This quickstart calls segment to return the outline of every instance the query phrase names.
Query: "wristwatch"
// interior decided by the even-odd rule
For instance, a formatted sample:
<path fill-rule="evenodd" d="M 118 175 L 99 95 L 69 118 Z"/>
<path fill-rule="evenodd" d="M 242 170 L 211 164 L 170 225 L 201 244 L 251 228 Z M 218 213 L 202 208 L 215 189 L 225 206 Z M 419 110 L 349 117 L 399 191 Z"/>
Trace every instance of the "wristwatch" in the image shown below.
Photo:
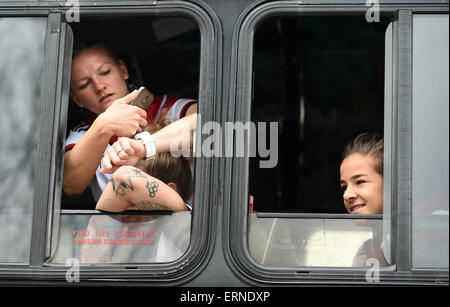
<path fill-rule="evenodd" d="M 154 139 L 149 132 L 145 131 L 143 132 L 137 133 L 134 137 L 135 140 L 140 140 L 142 141 L 144 145 L 146 150 L 145 159 L 148 159 L 153 158 L 157 155 L 156 146 L 154 140 Z"/>

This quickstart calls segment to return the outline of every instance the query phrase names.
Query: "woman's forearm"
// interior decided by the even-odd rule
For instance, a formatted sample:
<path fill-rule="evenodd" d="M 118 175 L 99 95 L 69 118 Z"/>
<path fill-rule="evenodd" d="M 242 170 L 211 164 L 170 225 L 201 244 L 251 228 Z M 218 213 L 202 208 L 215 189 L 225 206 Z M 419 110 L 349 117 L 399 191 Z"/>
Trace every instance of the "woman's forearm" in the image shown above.
<path fill-rule="evenodd" d="M 197 119 L 197 114 L 193 114 L 182 118 L 159 130 L 152 135 L 155 141 L 156 148 L 158 153 L 168 152 L 174 149 L 172 148 L 182 148 L 184 144 L 189 144 L 189 147 L 192 148 L 192 134 L 196 127 Z"/>
<path fill-rule="evenodd" d="M 136 209 L 145 210 L 163 210 L 178 211 L 187 210 L 184 201 L 176 191 L 163 182 L 134 167 L 125 166 L 118 169 L 113 175 L 102 194 L 95 209 L 113 212 L 120 212 L 125 210 L 131 206 Z"/>
<path fill-rule="evenodd" d="M 82 193 L 94 176 L 102 157 L 111 137 L 111 133 L 108 133 L 107 127 L 103 126 L 101 122 L 94 122 L 93 124 L 82 138 L 70 151 L 65 154 L 64 161 L 64 165 L 63 188 L 66 194 L 71 195 Z"/>
<path fill-rule="evenodd" d="M 193 133 L 197 124 L 197 113 L 178 120 L 152 134 L 155 144 L 156 149 L 158 153 L 170 152 L 175 155 L 180 152 L 185 156 L 185 151 L 192 151 L 193 145 Z M 125 138 L 121 138 L 110 147 L 102 161 L 102 173 L 112 173 L 121 166 L 126 165 L 135 165 L 138 160 L 145 158 L 146 153 L 146 149 L 144 145 L 140 140 L 136 140 L 124 137 Z M 117 151 L 123 151 L 127 153 L 126 155 L 118 156 Z"/>

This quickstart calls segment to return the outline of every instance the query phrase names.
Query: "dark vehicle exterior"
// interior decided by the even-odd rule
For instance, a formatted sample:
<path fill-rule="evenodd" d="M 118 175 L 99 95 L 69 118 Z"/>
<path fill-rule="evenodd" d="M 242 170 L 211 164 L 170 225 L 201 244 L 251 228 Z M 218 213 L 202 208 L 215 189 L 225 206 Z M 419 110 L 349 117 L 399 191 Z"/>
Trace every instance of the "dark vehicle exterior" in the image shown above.
<path fill-rule="evenodd" d="M 0 37 L 0 53 L 2 136 L 8 140 L 0 150 L 0 219 L 2 227 L 0 255 L 0 285 L 115 285 L 213 287 L 254 287 L 321 285 L 410 285 L 448 286 L 448 1 L 341 1 L 337 0 L 297 1 L 221 0 L 85 1 L 0 1 Z M 94 210 L 84 198 L 74 199 L 75 206 L 67 206 L 61 187 L 65 135 L 70 124 L 69 83 L 73 40 L 78 34 L 88 38 L 100 36 L 125 54 L 135 52 L 127 58 L 144 72 L 140 81 L 148 88 L 198 98 L 202 124 L 213 122 L 223 128 L 228 123 L 278 123 L 278 168 L 261 168 L 259 162 L 274 158 L 260 153 L 259 158 L 219 154 L 197 156 L 195 166 L 195 203 L 192 213 L 129 213 L 110 215 Z M 343 211 L 341 198 L 335 190 L 340 184 L 329 175 L 338 158 L 329 161 L 330 170 L 321 169 L 330 184 L 314 187 L 321 177 L 308 168 L 316 156 L 318 165 L 328 165 L 320 155 L 336 157 L 341 148 L 326 154 L 324 146 L 331 147 L 366 127 L 383 130 L 385 140 L 385 212 L 381 215 L 360 217 L 363 226 Z M 385 263 L 367 261 L 362 265 L 351 264 L 359 246 L 376 233 L 381 233 Z M 95 242 L 113 252 L 113 260 L 79 261 L 86 248 L 97 248 Z M 338 89 L 371 77 L 364 88 L 349 90 L 340 103 Z M 366 76 L 345 69 L 367 62 L 372 61 Z M 199 144 L 209 139 L 211 132 L 200 127 Z M 144 74 L 150 69 L 161 71 L 158 79 Z M 230 144 L 236 145 L 240 136 L 233 132 Z M 360 25 L 371 29 L 351 35 Z M 291 174 L 299 184 L 291 186 L 288 179 Z M 307 83 L 314 78 L 325 82 L 319 85 Z M 328 133 L 307 135 L 314 130 Z M 329 40 L 332 48 L 320 45 Z M 354 49 L 340 46 L 348 42 Z M 300 161 L 286 166 L 285 161 Z"/>

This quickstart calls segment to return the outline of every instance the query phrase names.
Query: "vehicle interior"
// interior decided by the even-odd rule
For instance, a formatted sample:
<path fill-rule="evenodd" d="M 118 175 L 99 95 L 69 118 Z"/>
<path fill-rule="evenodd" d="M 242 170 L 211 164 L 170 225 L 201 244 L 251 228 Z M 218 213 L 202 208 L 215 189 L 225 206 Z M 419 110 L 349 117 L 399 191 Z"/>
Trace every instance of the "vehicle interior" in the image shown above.
<path fill-rule="evenodd" d="M 279 122 L 279 154 L 277 168 L 258 168 L 258 157 L 251 159 L 249 188 L 254 198 L 254 210 L 261 212 L 338 213 L 345 213 L 339 183 L 339 168 L 343 147 L 363 131 L 375 131 L 383 134 L 384 112 L 384 88 L 385 32 L 390 20 L 382 19 L 377 23 L 369 23 L 360 17 L 341 17 L 307 16 L 298 17 L 281 16 L 265 19 L 255 31 L 254 58 L 254 99 L 252 103 L 252 122 Z"/>
<path fill-rule="evenodd" d="M 138 88 L 143 85 L 155 94 L 166 94 L 176 97 L 183 97 L 197 99 L 198 95 L 198 85 L 200 65 L 200 32 L 194 21 L 183 16 L 159 17 L 149 17 L 91 18 L 84 18 L 81 22 L 71 23 L 74 39 L 89 42 L 101 42 L 110 47 L 114 54 L 125 61 L 130 74 L 130 78 L 128 84 L 130 88 Z M 63 193 L 61 207 L 63 209 L 77 209 L 94 210 L 95 202 L 89 187 L 82 194 L 69 196 Z M 88 115 L 86 111 L 79 108 L 74 102 L 70 100 L 69 105 L 68 123 L 66 133 Z"/>

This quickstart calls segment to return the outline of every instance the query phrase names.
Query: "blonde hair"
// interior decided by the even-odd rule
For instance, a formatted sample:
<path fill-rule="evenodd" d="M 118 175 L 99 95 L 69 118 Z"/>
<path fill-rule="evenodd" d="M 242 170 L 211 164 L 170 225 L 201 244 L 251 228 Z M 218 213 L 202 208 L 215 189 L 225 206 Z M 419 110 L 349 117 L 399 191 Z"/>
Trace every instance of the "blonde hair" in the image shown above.
<path fill-rule="evenodd" d="M 175 157 L 169 152 L 164 153 L 158 153 L 155 158 L 144 160 L 139 160 L 136 166 L 138 168 L 150 175 L 162 181 L 167 184 L 171 182 L 176 184 L 178 194 L 179 194 L 186 203 L 189 200 L 193 193 L 193 180 L 190 166 L 188 161 L 183 156 Z M 153 133 L 163 128 L 171 123 L 169 120 L 163 120 L 155 124 L 150 124 L 146 127 L 145 131 Z"/>
<path fill-rule="evenodd" d="M 92 49 L 96 48 L 104 50 L 107 54 L 110 57 L 117 63 L 119 63 L 119 59 L 110 47 L 109 47 L 103 42 L 91 42 L 83 41 L 75 39 L 73 43 L 72 57 L 72 61 L 73 60 L 86 50 Z"/>

